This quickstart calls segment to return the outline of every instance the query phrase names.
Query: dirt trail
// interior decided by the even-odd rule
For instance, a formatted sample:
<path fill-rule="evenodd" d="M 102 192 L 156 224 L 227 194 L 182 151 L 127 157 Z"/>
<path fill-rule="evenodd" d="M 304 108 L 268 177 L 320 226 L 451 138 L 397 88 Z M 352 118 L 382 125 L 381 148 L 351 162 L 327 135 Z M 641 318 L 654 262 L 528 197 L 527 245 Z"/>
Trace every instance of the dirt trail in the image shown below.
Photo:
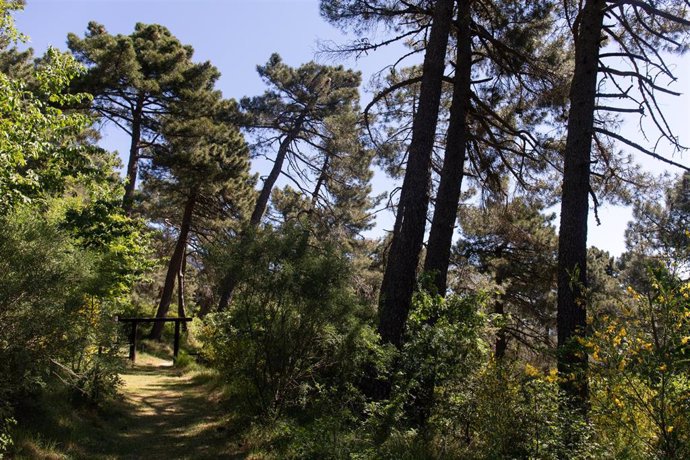
<path fill-rule="evenodd" d="M 233 445 L 221 409 L 209 399 L 208 388 L 188 375 L 173 368 L 171 362 L 143 355 L 137 365 L 121 375 L 124 385 L 121 389 L 123 408 L 122 416 L 112 421 L 105 439 L 92 441 L 92 458 L 109 459 L 234 459 L 244 458 L 237 445 Z"/>

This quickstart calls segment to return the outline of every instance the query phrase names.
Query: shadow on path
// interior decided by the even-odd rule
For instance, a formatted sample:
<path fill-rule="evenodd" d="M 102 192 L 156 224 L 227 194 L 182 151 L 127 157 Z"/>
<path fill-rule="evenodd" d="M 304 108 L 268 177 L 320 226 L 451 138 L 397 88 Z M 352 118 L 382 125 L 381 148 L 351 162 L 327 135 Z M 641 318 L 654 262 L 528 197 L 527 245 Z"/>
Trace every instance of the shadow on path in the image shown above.
<path fill-rule="evenodd" d="M 125 384 L 121 390 L 123 408 L 122 417 L 110 421 L 113 432 L 105 434 L 107 439 L 91 440 L 90 458 L 113 459 L 233 459 L 244 458 L 239 447 L 231 442 L 231 437 L 221 409 L 209 399 L 207 388 L 173 367 L 170 361 L 147 357 L 146 361 L 138 363 L 120 376 Z"/>

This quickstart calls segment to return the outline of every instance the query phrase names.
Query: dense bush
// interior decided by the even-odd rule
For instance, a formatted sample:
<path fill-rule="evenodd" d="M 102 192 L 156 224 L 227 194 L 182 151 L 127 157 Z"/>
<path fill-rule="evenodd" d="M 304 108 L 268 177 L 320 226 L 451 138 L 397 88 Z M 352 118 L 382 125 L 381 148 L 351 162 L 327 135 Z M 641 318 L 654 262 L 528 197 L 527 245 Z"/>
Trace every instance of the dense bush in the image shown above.
<path fill-rule="evenodd" d="M 96 402 L 115 391 L 120 362 L 117 357 L 116 326 L 112 318 L 126 297 L 130 281 L 144 270 L 136 255 L 144 247 L 133 242 L 139 239 L 136 222 L 128 221 L 127 230 L 108 238 L 100 238 L 98 246 L 90 243 L 65 221 L 66 202 L 62 199 L 51 202 L 45 211 L 32 206 L 18 207 L 0 220 L 4 235 L 0 240 L 0 418 L 9 418 L 15 405 L 53 380 L 67 384 L 78 398 Z M 82 204 L 82 210 L 88 209 L 91 205 L 88 201 Z M 110 219 L 121 220 L 126 218 L 111 215 Z"/>
<path fill-rule="evenodd" d="M 628 287 L 629 296 L 624 303 L 616 305 L 616 315 L 602 315 L 593 323 L 594 334 L 585 344 L 591 356 L 593 416 L 598 425 L 601 436 L 613 444 L 621 457 L 636 459 L 650 458 L 681 459 L 690 457 L 690 309 L 687 302 L 690 297 L 690 285 L 657 265 L 654 269 L 649 269 L 643 293 Z"/>
<path fill-rule="evenodd" d="M 362 318 L 365 312 L 349 286 L 350 270 L 348 260 L 327 242 L 312 242 L 307 231 L 299 225 L 285 226 L 278 231 L 268 229 L 257 233 L 253 238 L 243 240 L 244 247 L 238 252 L 244 259 L 240 265 L 246 267 L 229 311 L 211 315 L 207 321 L 208 337 L 206 351 L 214 366 L 221 370 L 233 387 L 241 391 L 260 414 L 276 416 L 288 408 L 305 407 L 325 395 L 329 397 L 353 382 L 352 370 L 357 367 L 357 350 L 367 334 Z"/>

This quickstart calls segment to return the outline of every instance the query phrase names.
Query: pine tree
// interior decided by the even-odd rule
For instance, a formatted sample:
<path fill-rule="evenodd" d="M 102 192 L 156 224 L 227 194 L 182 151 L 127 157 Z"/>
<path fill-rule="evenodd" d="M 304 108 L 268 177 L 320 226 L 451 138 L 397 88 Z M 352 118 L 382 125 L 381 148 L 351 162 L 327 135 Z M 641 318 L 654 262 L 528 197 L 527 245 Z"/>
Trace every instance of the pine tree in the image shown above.
<path fill-rule="evenodd" d="M 192 100 L 182 99 L 174 112 L 161 121 L 165 142 L 151 149 L 152 162 L 145 174 L 145 188 L 148 193 L 156 193 L 171 202 L 178 203 L 178 213 L 179 224 L 177 240 L 168 267 L 156 317 L 161 318 L 166 316 L 172 301 L 175 283 L 183 281 L 183 268 L 190 236 L 203 225 L 202 221 L 218 217 L 218 201 L 222 200 L 225 207 L 241 208 L 251 192 L 248 179 L 248 149 L 238 128 L 228 122 L 229 115 L 237 111 L 236 103 L 223 100 L 218 92 L 209 92 L 202 89 L 203 97 L 197 93 Z M 158 322 L 154 326 L 149 337 L 159 339 L 163 329 L 163 323 Z M 208 115 L 198 116 L 199 112 Z"/>
<path fill-rule="evenodd" d="M 491 1 L 458 2 L 455 29 L 455 73 L 452 79 L 453 87 L 448 118 L 443 166 L 440 172 L 424 269 L 434 273 L 436 288 L 440 295 L 445 295 L 449 256 L 465 166 L 483 189 L 504 192 L 501 177 L 508 173 L 520 188 L 538 192 L 556 155 L 554 138 L 538 133 L 557 118 L 564 108 L 567 80 L 558 74 L 557 69 L 568 65 L 569 53 L 562 36 L 556 32 L 558 27 L 550 1 L 532 2 L 528 5 L 519 2 Z"/>
<path fill-rule="evenodd" d="M 171 113 L 171 105 L 177 101 L 187 92 L 193 92 L 201 85 L 218 77 L 217 70 L 208 63 L 196 64 L 192 62 L 193 48 L 185 46 L 164 27 L 159 25 L 136 24 L 134 32 L 129 35 L 110 35 L 105 27 L 95 22 L 90 22 L 84 38 L 80 38 L 73 34 L 68 34 L 68 46 L 78 61 L 87 67 L 88 72 L 74 84 L 76 89 L 87 91 L 95 96 L 90 108 L 126 132 L 131 140 L 126 175 L 127 180 L 122 206 L 128 214 L 132 211 L 142 149 L 155 144 L 161 135 L 158 123 L 158 117 Z"/>
<path fill-rule="evenodd" d="M 370 153 L 364 146 L 358 133 L 358 89 L 361 79 L 359 73 L 336 66 L 325 66 L 310 62 L 296 68 L 287 65 L 274 53 L 265 66 L 258 66 L 258 72 L 269 88 L 263 95 L 242 100 L 242 104 L 250 131 L 257 135 L 256 151 L 272 153 L 276 147 L 272 168 L 264 180 L 249 221 L 250 229 L 259 227 L 268 207 L 270 197 L 281 174 L 303 194 L 311 197 L 311 208 L 327 203 L 329 193 L 335 198 L 349 186 L 356 185 L 359 202 L 367 202 Z M 239 281 L 233 273 L 227 273 L 222 283 L 219 310 L 227 309 L 235 285 Z M 359 176 L 337 179 L 348 168 Z M 366 229 L 369 219 L 360 215 L 360 226 Z M 355 183 L 362 180 L 365 185 Z"/>
<path fill-rule="evenodd" d="M 514 339 L 532 349 L 542 348 L 550 343 L 549 332 L 554 329 L 555 274 L 557 239 L 553 222 L 555 215 L 542 215 L 543 208 L 539 202 L 531 202 L 525 197 L 516 197 L 509 201 L 500 196 L 487 200 L 479 207 L 462 207 L 462 236 L 457 245 L 457 255 L 461 258 L 457 263 L 474 267 L 477 272 L 490 278 L 490 285 L 495 286 L 494 313 L 503 316 L 502 327 L 498 330 L 495 345 L 495 356 L 500 359 L 506 354 L 509 339 Z M 455 289 L 473 289 L 465 279 L 457 279 Z"/>
<path fill-rule="evenodd" d="M 657 93 L 676 94 L 662 85 L 660 79 L 676 80 L 659 51 L 684 52 L 687 46 L 688 1 L 632 1 L 588 0 L 577 4 L 565 3 L 565 15 L 571 22 L 575 43 L 575 66 L 570 89 L 570 106 L 568 118 L 568 131 L 564 157 L 558 267 L 558 323 L 559 371 L 565 377 L 561 386 L 571 399 L 573 407 L 582 412 L 587 410 L 588 391 L 587 376 L 588 356 L 576 347 L 575 339 L 586 335 L 587 302 L 585 293 L 587 286 L 587 224 L 589 208 L 588 197 L 592 193 L 591 174 L 593 156 L 609 138 L 670 164 L 674 162 L 612 131 L 606 124 L 605 114 L 636 112 L 649 117 L 660 136 L 675 148 L 679 146 L 654 98 Z M 599 102 L 606 99 L 618 100 L 620 105 L 608 106 Z M 614 63 L 621 60 L 630 66 L 623 69 Z M 613 50 L 601 50 L 606 39 Z M 606 92 L 601 84 L 604 79 L 611 92 Z"/>

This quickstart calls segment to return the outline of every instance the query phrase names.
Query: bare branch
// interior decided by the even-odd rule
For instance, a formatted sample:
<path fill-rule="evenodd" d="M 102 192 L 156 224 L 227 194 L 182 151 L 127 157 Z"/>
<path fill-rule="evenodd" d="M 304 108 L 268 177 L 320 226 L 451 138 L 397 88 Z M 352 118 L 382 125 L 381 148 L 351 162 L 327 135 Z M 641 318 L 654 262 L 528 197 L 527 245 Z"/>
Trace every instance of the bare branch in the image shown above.
<path fill-rule="evenodd" d="M 627 139 L 622 136 L 604 129 L 595 127 L 594 130 L 596 132 L 607 136 L 617 140 L 637 150 L 658 160 L 668 164 L 682 169 L 690 172 L 690 167 L 677 163 L 651 151 L 638 144 Z"/>

